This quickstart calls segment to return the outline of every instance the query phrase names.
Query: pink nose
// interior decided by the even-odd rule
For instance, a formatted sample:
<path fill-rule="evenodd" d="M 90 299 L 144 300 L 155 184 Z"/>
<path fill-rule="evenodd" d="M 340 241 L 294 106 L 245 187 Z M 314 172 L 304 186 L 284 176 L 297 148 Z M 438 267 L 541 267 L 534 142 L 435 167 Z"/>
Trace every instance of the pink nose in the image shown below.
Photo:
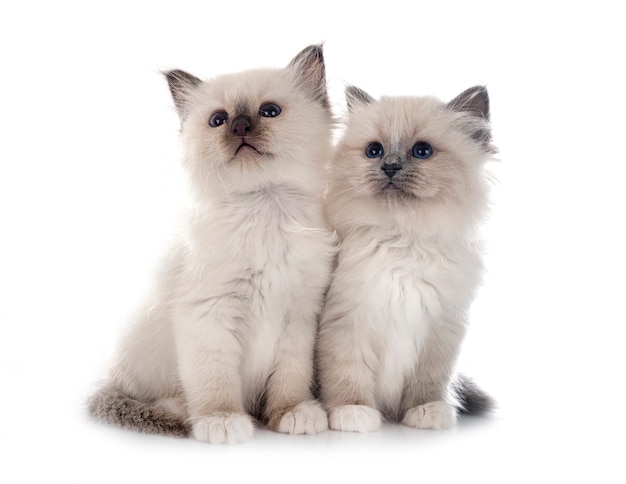
<path fill-rule="evenodd" d="M 248 116 L 240 115 L 233 120 L 232 125 L 232 132 L 236 134 L 236 135 L 240 137 L 244 137 L 251 131 L 252 127 L 251 120 Z"/>

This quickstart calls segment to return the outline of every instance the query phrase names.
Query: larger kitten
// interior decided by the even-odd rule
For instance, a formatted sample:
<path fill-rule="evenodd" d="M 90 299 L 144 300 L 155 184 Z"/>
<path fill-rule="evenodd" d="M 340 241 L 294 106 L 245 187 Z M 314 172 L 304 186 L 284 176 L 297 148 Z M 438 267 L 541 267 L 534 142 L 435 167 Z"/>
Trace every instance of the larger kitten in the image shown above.
<path fill-rule="evenodd" d="M 485 410 L 492 402 L 467 379 L 454 377 L 454 366 L 466 330 L 467 314 L 480 278 L 482 264 L 476 231 L 487 207 L 488 178 L 483 166 L 495 151 L 491 143 L 488 94 L 484 87 L 472 87 L 447 104 L 430 97 L 384 97 L 377 101 L 357 87 L 347 89 L 349 113 L 346 129 L 332 161 L 327 210 L 340 239 L 338 264 L 328 295 L 327 306 L 321 321 L 318 348 L 321 395 L 328 411 L 331 429 L 366 432 L 379 428 L 384 417 L 418 428 L 447 428 L 455 422 L 458 407 L 467 413 Z"/>
<path fill-rule="evenodd" d="M 184 165 L 189 175 L 192 205 L 182 236 L 163 266 L 155 293 L 125 338 L 107 383 L 89 400 L 89 409 L 96 418 L 139 431 L 187 435 L 190 431 L 196 439 L 214 443 L 242 441 L 253 434 L 253 419 L 263 420 L 273 430 L 289 433 L 315 433 L 327 429 L 327 414 L 312 395 L 314 341 L 324 293 L 328 286 L 335 249 L 334 236 L 327 228 L 323 212 L 325 168 L 329 155 L 332 118 L 327 95 L 322 47 L 312 45 L 298 54 L 284 70 L 261 69 L 219 77 L 205 82 L 179 69 L 165 73 L 180 118 Z"/>

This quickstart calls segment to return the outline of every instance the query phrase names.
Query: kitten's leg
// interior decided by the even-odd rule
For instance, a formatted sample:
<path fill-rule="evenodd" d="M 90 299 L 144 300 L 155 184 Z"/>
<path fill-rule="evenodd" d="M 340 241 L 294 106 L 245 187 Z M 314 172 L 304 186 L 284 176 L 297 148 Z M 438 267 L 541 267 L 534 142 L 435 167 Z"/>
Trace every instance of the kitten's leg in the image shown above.
<path fill-rule="evenodd" d="M 357 331 L 351 316 L 345 315 L 336 318 L 331 314 L 326 314 L 321 323 L 317 350 L 320 389 L 322 401 L 329 411 L 329 425 L 332 430 L 367 432 L 379 429 L 382 423 L 382 414 L 375 406 L 375 378 L 374 369 L 379 365 L 376 353 L 363 331 Z"/>
<path fill-rule="evenodd" d="M 253 423 L 251 417 L 244 411 L 240 375 L 241 345 L 232 327 L 222 318 L 208 318 L 206 316 L 192 323 L 182 324 L 177 334 L 178 357 L 180 378 L 186 396 L 189 420 L 192 426 L 192 434 L 196 439 L 212 443 L 235 443 L 249 439 L 253 433 Z"/>
<path fill-rule="evenodd" d="M 450 402 L 450 385 L 455 363 L 465 331 L 465 326 L 458 322 L 441 322 L 432 329 L 422 349 L 418 363 L 406 380 L 401 405 L 402 422 L 408 426 L 420 429 L 446 429 L 454 425 L 457 415 L 456 407 Z"/>
<path fill-rule="evenodd" d="M 267 384 L 266 395 L 267 399 L 265 413 L 268 420 L 268 427 L 273 430 L 284 433 L 297 434 L 314 434 L 328 430 L 328 420 L 326 412 L 318 401 L 314 400 L 312 391 L 313 377 L 315 336 L 317 323 L 314 315 L 308 318 L 300 318 L 289 322 L 278 343 L 272 371 Z"/>

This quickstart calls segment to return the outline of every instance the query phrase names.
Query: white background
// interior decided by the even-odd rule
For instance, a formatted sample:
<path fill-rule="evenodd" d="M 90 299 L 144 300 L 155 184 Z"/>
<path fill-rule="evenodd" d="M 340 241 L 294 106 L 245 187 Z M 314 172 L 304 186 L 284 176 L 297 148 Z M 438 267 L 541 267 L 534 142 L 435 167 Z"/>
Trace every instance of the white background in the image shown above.
<path fill-rule="evenodd" d="M 484 482 L 624 482 L 624 368 L 625 180 L 624 21 L 617 2 L 458 2 L 420 1 L 276 3 L 222 0 L 209 2 L 3 2 L 0 11 L 0 383 L 1 483 L 243 482 L 252 479 L 263 482 L 446 482 L 475 479 Z M 103 372 L 122 328 L 143 293 L 158 255 L 171 233 L 180 194 L 177 137 L 178 121 L 160 70 L 179 66 L 203 78 L 254 67 L 283 67 L 303 46 L 324 41 L 331 95 L 339 113 L 343 109 L 342 86 L 353 83 L 375 94 L 432 94 L 447 100 L 473 84 L 487 84 L 491 97 L 495 141 L 500 149 L 494 210 L 486 230 L 488 275 L 473 309 L 472 324 L 459 365 L 497 398 L 500 410 L 492 418 L 465 420 L 449 432 L 419 432 L 393 424 L 367 435 L 330 432 L 314 437 L 290 437 L 259 430 L 251 442 L 235 446 L 212 446 L 194 441 L 139 435 L 93 423 L 84 415 L 83 402 Z"/>

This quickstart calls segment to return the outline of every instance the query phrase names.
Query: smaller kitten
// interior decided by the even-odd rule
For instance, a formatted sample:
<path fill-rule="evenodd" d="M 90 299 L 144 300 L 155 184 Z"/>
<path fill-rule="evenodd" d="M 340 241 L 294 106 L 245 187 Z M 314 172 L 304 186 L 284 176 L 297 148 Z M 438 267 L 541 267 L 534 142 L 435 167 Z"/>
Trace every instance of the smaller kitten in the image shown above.
<path fill-rule="evenodd" d="M 327 199 L 327 211 L 340 239 L 340 253 L 321 322 L 317 349 L 321 398 L 329 412 L 329 425 L 333 430 L 376 431 L 384 417 L 420 429 L 449 428 L 456 420 L 457 412 L 480 413 L 492 407 L 491 399 L 463 376 L 454 377 L 454 367 L 467 326 L 467 314 L 480 280 L 482 266 L 477 229 L 487 210 L 488 178 L 483 166 L 496 151 L 491 142 L 488 92 L 483 86 L 468 89 L 447 104 L 431 97 L 384 97 L 377 101 L 357 87 L 347 88 L 349 118 L 332 163 Z"/>

